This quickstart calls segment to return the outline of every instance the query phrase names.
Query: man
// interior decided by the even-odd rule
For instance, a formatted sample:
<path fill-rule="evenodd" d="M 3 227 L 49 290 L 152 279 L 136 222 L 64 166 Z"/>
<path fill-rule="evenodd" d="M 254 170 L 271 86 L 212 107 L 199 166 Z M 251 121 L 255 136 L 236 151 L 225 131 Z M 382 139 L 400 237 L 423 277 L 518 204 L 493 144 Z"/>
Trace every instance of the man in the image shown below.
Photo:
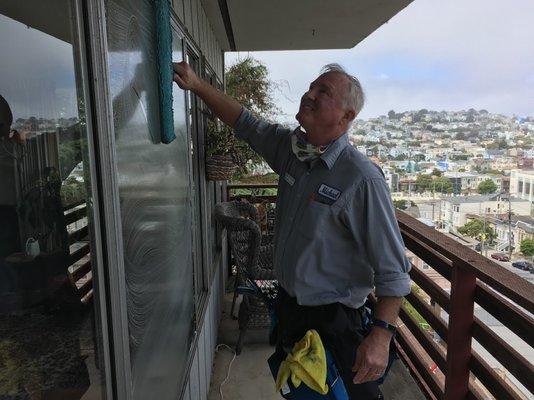
<path fill-rule="evenodd" d="M 363 105 L 363 93 L 359 82 L 336 64 L 327 65 L 302 97 L 297 119 L 301 127 L 292 131 L 256 118 L 233 99 L 198 78 L 188 65 L 183 62 L 174 64 L 174 79 L 181 88 L 195 92 L 223 122 L 233 127 L 237 137 L 248 142 L 280 176 L 278 192 L 274 263 L 277 278 L 282 288 L 277 312 L 279 319 L 279 347 L 288 348 L 303 336 L 307 329 L 317 329 L 326 347 L 331 349 L 351 399 L 383 399 L 377 383 L 388 363 L 389 348 L 402 299 L 410 290 L 409 267 L 387 186 L 381 170 L 366 157 L 349 145 L 347 131 Z M 361 332 L 361 308 L 373 288 L 378 299 L 374 310 L 375 322 L 370 332 L 364 337 Z"/>

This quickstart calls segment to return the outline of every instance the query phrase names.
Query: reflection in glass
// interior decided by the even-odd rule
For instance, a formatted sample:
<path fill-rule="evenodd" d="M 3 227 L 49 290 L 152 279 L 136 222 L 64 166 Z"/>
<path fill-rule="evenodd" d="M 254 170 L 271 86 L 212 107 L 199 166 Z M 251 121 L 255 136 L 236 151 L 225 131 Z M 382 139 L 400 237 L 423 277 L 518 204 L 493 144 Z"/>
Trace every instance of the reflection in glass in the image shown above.
<path fill-rule="evenodd" d="M 56 1 L 37 18 L 30 3 L 6 2 L 0 9 L 0 150 L 0 351 L 0 399 L 103 399 L 99 317 L 95 312 L 95 294 L 93 290 L 93 261 L 90 254 L 91 208 L 83 95 L 77 91 L 81 77 L 75 74 L 77 59 L 73 48 L 71 10 L 68 1 Z"/>
<path fill-rule="evenodd" d="M 114 119 L 124 253 L 131 368 L 133 382 L 132 393 L 133 399 L 174 399 L 179 393 L 180 383 L 184 376 L 193 324 L 193 285 L 191 231 L 191 190 L 189 160 L 190 155 L 187 135 L 184 92 L 174 85 L 173 99 L 176 140 L 167 145 L 159 142 L 159 118 L 155 47 L 155 21 L 152 0 L 109 0 L 106 6 L 109 58 L 109 72 Z M 176 34 L 173 39 L 173 61 L 179 61 L 183 58 L 180 38 Z"/>

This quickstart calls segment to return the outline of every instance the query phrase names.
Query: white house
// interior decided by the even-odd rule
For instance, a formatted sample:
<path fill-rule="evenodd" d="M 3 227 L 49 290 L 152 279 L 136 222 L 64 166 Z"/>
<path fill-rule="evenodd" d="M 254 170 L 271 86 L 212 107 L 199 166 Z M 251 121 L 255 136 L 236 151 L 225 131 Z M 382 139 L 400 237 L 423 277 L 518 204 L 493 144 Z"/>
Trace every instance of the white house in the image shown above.
<path fill-rule="evenodd" d="M 534 170 L 520 170 L 516 169 L 511 171 L 510 178 L 510 194 L 518 197 L 524 199 L 534 202 Z"/>
<path fill-rule="evenodd" d="M 468 222 L 469 216 L 476 215 L 482 217 L 502 215 L 508 212 L 508 201 L 498 195 L 478 195 L 474 196 L 458 196 L 446 198 L 441 200 L 441 218 L 442 226 L 448 231 L 454 232 Z M 530 203 L 524 199 L 512 198 L 510 203 L 513 214 L 526 216 L 530 216 Z"/>

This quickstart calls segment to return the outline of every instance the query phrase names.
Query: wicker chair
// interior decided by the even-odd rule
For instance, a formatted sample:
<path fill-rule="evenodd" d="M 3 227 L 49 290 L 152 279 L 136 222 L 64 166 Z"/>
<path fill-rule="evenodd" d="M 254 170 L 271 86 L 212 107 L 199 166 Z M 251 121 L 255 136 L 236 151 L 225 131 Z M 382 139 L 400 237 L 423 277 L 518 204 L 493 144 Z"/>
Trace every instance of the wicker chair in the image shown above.
<path fill-rule="evenodd" d="M 231 311 L 232 317 L 237 296 L 243 293 L 243 300 L 239 307 L 238 318 L 240 333 L 236 347 L 236 353 L 240 354 L 246 330 L 252 328 L 261 328 L 270 326 L 271 317 L 267 303 L 276 296 L 277 286 L 273 272 L 273 244 L 262 246 L 261 232 L 257 222 L 258 214 L 256 208 L 251 204 L 239 201 L 233 201 L 217 204 L 215 208 L 215 216 L 227 230 L 231 253 L 237 269 L 237 274 Z"/>

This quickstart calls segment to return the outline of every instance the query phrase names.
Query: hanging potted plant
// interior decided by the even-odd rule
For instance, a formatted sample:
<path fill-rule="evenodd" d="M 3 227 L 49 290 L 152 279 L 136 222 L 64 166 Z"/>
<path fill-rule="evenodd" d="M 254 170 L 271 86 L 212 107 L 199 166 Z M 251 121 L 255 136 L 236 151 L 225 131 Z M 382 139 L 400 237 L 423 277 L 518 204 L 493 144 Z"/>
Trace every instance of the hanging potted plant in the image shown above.
<path fill-rule="evenodd" d="M 207 130 L 206 163 L 207 179 L 212 180 L 228 180 L 233 177 L 247 175 L 251 167 L 263 163 L 262 158 L 250 148 L 248 144 L 235 138 L 232 128 L 224 124 L 212 115 L 208 113 L 206 117 L 207 122 L 205 126 Z M 268 120 L 279 112 L 273 101 L 272 91 L 277 85 L 268 79 L 268 71 L 265 65 L 251 57 L 247 57 L 230 66 L 225 74 L 226 92 L 254 115 Z"/>
<path fill-rule="evenodd" d="M 212 116 L 208 116 L 206 120 L 206 137 L 207 141 L 206 152 L 206 175 L 208 180 L 215 181 L 219 181 L 230 180 L 236 171 L 238 167 L 235 160 L 235 144 L 236 140 L 234 136 L 231 128 Z"/>

